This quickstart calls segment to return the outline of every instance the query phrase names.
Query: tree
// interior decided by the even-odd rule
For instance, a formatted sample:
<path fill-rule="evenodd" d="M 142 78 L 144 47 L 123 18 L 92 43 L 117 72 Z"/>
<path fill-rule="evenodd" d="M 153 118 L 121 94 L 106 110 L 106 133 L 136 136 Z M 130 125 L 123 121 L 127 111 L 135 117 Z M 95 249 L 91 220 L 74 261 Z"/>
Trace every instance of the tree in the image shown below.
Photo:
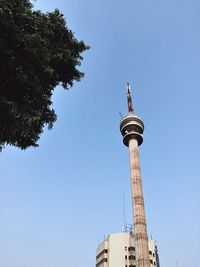
<path fill-rule="evenodd" d="M 63 15 L 57 8 L 54 12 L 45 13 L 33 10 L 33 6 L 29 0 L 0 0 L 0 27 L 1 31 L 0 36 L 0 149 L 9 144 L 20 148 L 25 149 L 31 146 L 35 147 L 38 146 L 37 142 L 46 124 L 50 130 L 56 120 L 56 116 L 55 112 L 51 107 L 52 102 L 51 97 L 55 87 L 61 84 L 66 90 L 73 86 L 74 81 L 78 81 L 85 75 L 77 69 L 83 59 L 81 53 L 89 48 L 82 41 L 78 41 L 72 32 L 67 26 Z"/>

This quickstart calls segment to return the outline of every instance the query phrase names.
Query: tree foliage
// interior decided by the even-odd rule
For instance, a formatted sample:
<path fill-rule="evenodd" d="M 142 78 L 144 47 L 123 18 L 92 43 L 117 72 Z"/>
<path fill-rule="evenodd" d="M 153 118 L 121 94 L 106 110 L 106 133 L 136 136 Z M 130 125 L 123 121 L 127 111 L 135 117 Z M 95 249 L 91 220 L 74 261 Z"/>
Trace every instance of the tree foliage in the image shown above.
<path fill-rule="evenodd" d="M 24 149 L 31 146 L 38 146 L 37 142 L 46 124 L 51 129 L 56 119 L 55 111 L 51 107 L 52 102 L 51 98 L 54 88 L 60 84 L 67 90 L 72 86 L 74 81 L 78 81 L 83 77 L 83 73 L 77 69 L 82 60 L 81 53 L 88 48 L 83 41 L 78 41 L 72 32 L 67 26 L 63 15 L 57 8 L 54 12 L 44 13 L 40 11 L 35 11 L 29 0 L 0 0 L 0 99 L 0 148 L 8 144 Z"/>

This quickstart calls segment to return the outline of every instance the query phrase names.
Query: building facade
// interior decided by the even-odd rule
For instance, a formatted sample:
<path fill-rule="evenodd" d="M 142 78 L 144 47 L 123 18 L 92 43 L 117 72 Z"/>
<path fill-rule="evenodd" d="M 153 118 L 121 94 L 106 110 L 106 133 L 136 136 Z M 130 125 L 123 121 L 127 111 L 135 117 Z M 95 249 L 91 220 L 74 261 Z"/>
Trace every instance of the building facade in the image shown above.
<path fill-rule="evenodd" d="M 96 267 L 136 267 L 136 258 L 135 243 L 134 234 L 130 232 L 121 232 L 117 233 L 113 233 L 109 235 L 108 236 L 97 248 L 96 253 Z M 156 243 L 153 239 L 149 239 L 148 241 L 149 251 L 149 263 L 150 267 L 160 267 L 159 264 L 159 260 Z"/>

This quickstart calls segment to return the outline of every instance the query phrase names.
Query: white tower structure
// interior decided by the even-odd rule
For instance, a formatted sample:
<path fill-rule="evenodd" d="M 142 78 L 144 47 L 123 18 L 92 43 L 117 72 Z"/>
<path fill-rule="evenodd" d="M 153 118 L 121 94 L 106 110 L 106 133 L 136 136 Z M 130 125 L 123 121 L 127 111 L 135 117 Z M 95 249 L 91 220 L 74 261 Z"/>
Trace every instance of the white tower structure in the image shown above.
<path fill-rule="evenodd" d="M 128 115 L 123 118 L 120 124 L 120 130 L 123 137 L 123 143 L 129 148 L 130 166 L 131 182 L 132 196 L 133 216 L 134 232 L 136 251 L 136 267 L 150 267 L 150 263 L 148 243 L 148 239 L 146 221 L 142 183 L 139 154 L 139 146 L 143 143 L 143 138 L 144 124 L 141 118 L 135 115 L 132 103 L 130 84 L 127 84 L 127 91 L 128 111 Z"/>
<path fill-rule="evenodd" d="M 132 102 L 130 85 L 128 83 L 127 86 L 128 114 L 121 121 L 120 126 L 120 130 L 123 137 L 123 144 L 129 148 L 130 168 L 131 182 L 132 196 L 133 218 L 134 231 L 132 233 L 132 228 L 126 228 L 124 232 L 110 234 L 97 248 L 96 253 L 96 267 L 160 267 L 156 243 L 153 239 L 148 239 L 146 221 L 144 201 L 141 173 L 140 167 L 139 148 L 143 141 L 144 124 L 141 118 L 134 113 Z"/>

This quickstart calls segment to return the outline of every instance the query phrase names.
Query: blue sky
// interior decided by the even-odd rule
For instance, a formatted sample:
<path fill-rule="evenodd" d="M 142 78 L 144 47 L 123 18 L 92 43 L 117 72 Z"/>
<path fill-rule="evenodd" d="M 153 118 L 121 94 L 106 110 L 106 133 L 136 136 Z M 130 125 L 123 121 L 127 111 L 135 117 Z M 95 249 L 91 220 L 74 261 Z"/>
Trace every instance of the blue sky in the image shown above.
<path fill-rule="evenodd" d="M 162 267 L 190 267 L 200 267 L 199 253 L 200 225 L 199 203 L 200 175 L 200 126 L 199 122 L 200 110 L 199 100 L 200 96 L 200 0 L 170 0 L 114 0 L 70 0 L 44 1 L 39 0 L 34 4 L 37 9 L 48 12 L 58 7 L 65 15 L 68 26 L 72 29 L 78 39 L 82 39 L 92 48 L 84 54 L 84 60 L 81 68 L 86 74 L 83 80 L 75 85 L 70 91 L 65 91 L 61 88 L 56 88 L 53 99 L 58 118 L 53 130 L 44 132 L 39 142 L 40 147 L 36 149 L 29 149 L 23 152 L 15 148 L 7 147 L 1 154 L 0 199 L 0 267 L 61 267 L 76 266 L 89 267 L 95 265 L 95 250 L 97 245 L 108 233 L 120 231 L 123 225 L 123 191 L 125 195 L 126 213 L 126 222 L 131 222 L 131 204 L 128 151 L 123 145 L 119 130 L 120 112 L 126 115 L 126 104 L 125 85 L 128 80 L 131 84 L 136 112 L 144 119 L 145 125 L 144 142 L 140 149 L 141 164 L 149 235 L 153 236 L 157 241 Z"/>

